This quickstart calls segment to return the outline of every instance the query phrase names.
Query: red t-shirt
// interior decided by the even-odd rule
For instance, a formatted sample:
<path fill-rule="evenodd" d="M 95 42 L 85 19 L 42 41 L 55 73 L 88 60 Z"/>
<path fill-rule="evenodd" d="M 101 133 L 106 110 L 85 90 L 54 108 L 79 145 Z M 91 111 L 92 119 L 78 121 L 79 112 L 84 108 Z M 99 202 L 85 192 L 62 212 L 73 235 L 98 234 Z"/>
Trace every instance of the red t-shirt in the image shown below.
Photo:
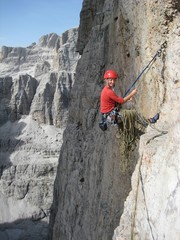
<path fill-rule="evenodd" d="M 107 113 L 109 112 L 115 108 L 115 104 L 117 103 L 122 104 L 124 103 L 124 99 L 120 97 L 117 96 L 114 91 L 107 86 L 105 86 L 102 91 L 101 93 L 100 100 L 100 109 L 101 113 Z"/>

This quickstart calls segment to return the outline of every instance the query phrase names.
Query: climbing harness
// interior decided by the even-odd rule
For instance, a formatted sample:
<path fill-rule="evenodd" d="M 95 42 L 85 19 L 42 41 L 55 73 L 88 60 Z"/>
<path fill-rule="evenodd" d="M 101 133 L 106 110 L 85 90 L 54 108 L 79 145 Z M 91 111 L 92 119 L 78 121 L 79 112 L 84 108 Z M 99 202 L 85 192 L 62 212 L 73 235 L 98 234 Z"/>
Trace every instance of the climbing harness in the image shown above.
<path fill-rule="evenodd" d="M 123 97 L 127 96 L 127 95 L 135 85 L 137 81 L 138 81 L 145 71 L 145 70 L 149 68 L 150 64 L 151 64 L 155 61 L 157 57 L 160 57 L 163 50 L 163 49 L 167 47 L 167 42 L 165 41 L 161 46 L 160 48 L 156 53 L 151 60 L 142 71 L 135 80 L 130 87 L 125 93 Z"/>
<path fill-rule="evenodd" d="M 102 114 L 101 121 L 99 124 L 99 126 L 103 131 L 107 130 L 108 124 L 113 125 L 120 124 L 118 123 L 122 122 L 120 113 L 119 112 L 118 108 L 114 108 L 113 110 L 108 113 Z"/>

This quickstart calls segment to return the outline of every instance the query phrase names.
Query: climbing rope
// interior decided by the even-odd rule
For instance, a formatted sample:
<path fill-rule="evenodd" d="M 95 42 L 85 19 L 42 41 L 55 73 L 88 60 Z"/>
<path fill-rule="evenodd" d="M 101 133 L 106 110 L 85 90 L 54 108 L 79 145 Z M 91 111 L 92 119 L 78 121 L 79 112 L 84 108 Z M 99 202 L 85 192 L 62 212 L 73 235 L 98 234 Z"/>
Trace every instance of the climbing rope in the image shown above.
<path fill-rule="evenodd" d="M 160 132 L 160 134 L 158 134 L 153 137 L 146 142 L 147 145 L 151 140 L 152 140 L 163 135 L 167 133 L 167 131 L 162 130 L 158 129 L 152 124 L 135 109 L 130 109 L 128 110 L 121 110 L 121 116 L 122 122 L 118 127 L 118 132 L 116 135 L 117 138 L 121 138 L 121 140 L 119 143 L 120 155 L 123 156 L 121 160 L 120 167 L 120 171 L 123 173 L 130 169 L 130 158 L 129 160 L 130 155 L 130 151 L 133 147 L 135 142 L 138 138 L 139 134 L 141 134 L 145 132 L 145 128 L 148 126 Z"/>
<path fill-rule="evenodd" d="M 137 209 L 138 199 L 138 193 L 140 192 L 138 192 L 140 184 L 141 182 L 141 187 L 144 199 L 145 208 L 147 220 L 150 230 L 150 233 L 153 240 L 155 240 L 154 234 L 152 228 L 150 219 L 149 214 L 149 213 L 146 200 L 144 187 L 144 183 L 143 181 L 141 169 L 143 156 L 141 156 L 141 158 L 138 169 L 138 177 L 136 189 L 135 196 L 135 201 L 134 208 L 132 216 L 131 233 L 131 240 L 134 240 L 134 233 L 136 218 Z"/>
<path fill-rule="evenodd" d="M 136 121 L 136 116 L 137 116 L 134 110 L 123 110 L 120 112 L 122 121 L 120 125 L 118 125 L 118 132 L 116 135 L 117 139 L 118 138 L 121 138 L 121 141 L 119 141 L 119 148 L 121 157 L 120 166 L 120 172 L 123 173 L 124 173 L 130 170 L 131 168 L 130 153 L 135 146 L 133 143 L 135 142 L 137 137 L 135 125 Z M 118 134 L 119 137 L 117 137 Z"/>
<path fill-rule="evenodd" d="M 125 143 L 126 147 L 128 147 L 135 139 L 135 122 L 139 122 L 143 127 L 147 127 L 148 125 L 153 128 L 157 130 L 163 134 L 167 133 L 166 131 L 155 128 L 155 126 L 151 126 L 153 125 L 139 113 L 136 108 L 134 105 L 135 111 L 124 110 L 121 112 L 123 125 L 123 129 L 122 133 L 123 135 L 123 139 Z M 165 41 L 161 46 L 159 50 L 156 53 L 151 60 L 142 71 L 135 80 L 130 87 L 125 93 L 123 97 L 127 96 L 127 95 L 135 85 L 140 78 L 142 76 L 146 69 L 148 69 L 153 63 L 156 59 L 156 58 L 161 56 L 162 51 L 167 47 L 167 42 Z"/>
<path fill-rule="evenodd" d="M 127 96 L 128 94 L 135 85 L 137 81 L 138 81 L 145 71 L 147 69 L 148 69 L 151 64 L 155 61 L 157 57 L 160 57 L 162 52 L 167 46 L 167 42 L 165 41 L 161 46 L 160 48 L 156 53 L 151 60 L 142 71 L 135 80 L 130 87 L 125 93 L 123 97 Z"/>
<path fill-rule="evenodd" d="M 138 174 L 137 187 L 136 185 L 135 198 L 135 202 L 133 211 L 132 216 L 131 232 L 131 240 L 134 240 L 134 231 L 136 219 L 137 206 L 138 200 L 138 192 L 140 180 L 140 178 Z M 142 155 L 141 157 L 140 163 L 139 165 L 138 172 L 140 172 L 140 168 L 142 164 Z"/>
<path fill-rule="evenodd" d="M 127 147 L 131 145 L 135 139 L 135 129 L 136 115 L 134 111 L 132 110 L 123 110 L 121 111 L 122 121 L 122 125 L 123 127 L 122 132 L 123 140 L 126 146 Z"/>
<path fill-rule="evenodd" d="M 150 121 L 149 121 L 138 112 L 135 106 L 134 106 L 136 110 L 138 118 L 137 116 L 137 122 L 139 122 L 141 124 L 145 127 L 149 126 L 151 128 L 159 132 L 161 134 L 159 134 L 155 136 L 151 139 L 148 140 L 146 144 L 150 143 L 149 142 L 157 137 L 161 136 L 168 133 L 168 132 L 167 130 L 163 130 L 156 127 L 155 124 L 150 123 Z"/>
<path fill-rule="evenodd" d="M 125 152 L 130 145 L 135 141 L 136 137 L 136 133 L 135 129 L 136 127 L 136 123 L 140 124 L 145 128 L 149 125 L 151 128 L 156 130 L 161 133 L 156 135 L 152 138 L 147 141 L 146 144 L 150 143 L 149 142 L 157 137 L 161 136 L 168 133 L 168 131 L 163 130 L 159 129 L 153 124 L 150 123 L 146 118 L 142 116 L 134 105 L 132 109 L 128 110 L 121 110 L 122 121 L 123 127 L 121 130 L 121 132 L 125 146 L 124 144 L 124 150 Z M 150 233 L 153 240 L 155 240 L 155 239 L 151 224 L 146 200 L 145 195 L 144 186 L 141 169 L 143 156 L 141 156 L 141 157 L 138 170 L 138 177 L 136 189 L 135 194 L 135 202 L 133 211 L 132 215 L 131 234 L 131 240 L 134 240 L 134 233 L 136 218 L 138 199 L 138 192 L 140 184 L 141 182 L 141 186 L 145 204 L 145 207 L 148 224 L 150 229 Z M 157 56 L 160 57 L 162 52 L 164 48 L 166 48 L 167 43 L 165 41 L 161 46 L 161 47 L 156 53 L 152 59 L 139 75 L 128 90 L 126 92 L 124 96 L 124 97 L 128 94 L 145 71 L 155 60 Z M 120 166 L 125 168 L 123 168 L 123 171 L 127 170 L 128 164 L 127 160 Z"/>

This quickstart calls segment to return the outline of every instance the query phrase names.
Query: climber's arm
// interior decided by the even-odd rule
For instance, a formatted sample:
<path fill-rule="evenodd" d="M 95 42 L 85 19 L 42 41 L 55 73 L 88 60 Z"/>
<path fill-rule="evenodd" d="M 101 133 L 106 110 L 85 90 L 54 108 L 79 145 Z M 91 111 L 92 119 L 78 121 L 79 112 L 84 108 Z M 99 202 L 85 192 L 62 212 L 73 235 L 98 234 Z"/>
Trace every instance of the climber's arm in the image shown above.
<path fill-rule="evenodd" d="M 132 90 L 125 98 L 124 96 L 124 103 L 128 101 L 129 99 L 130 101 L 132 97 L 137 93 L 137 89 Z"/>

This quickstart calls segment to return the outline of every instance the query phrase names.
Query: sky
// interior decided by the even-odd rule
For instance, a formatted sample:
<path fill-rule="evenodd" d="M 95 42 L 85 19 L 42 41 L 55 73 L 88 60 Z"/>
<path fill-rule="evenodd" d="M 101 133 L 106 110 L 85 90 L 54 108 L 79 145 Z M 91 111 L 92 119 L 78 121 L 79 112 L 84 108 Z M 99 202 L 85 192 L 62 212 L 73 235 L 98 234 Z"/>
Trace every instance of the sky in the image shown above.
<path fill-rule="evenodd" d="M 38 42 L 41 36 L 46 35 L 50 33 L 55 33 L 60 35 L 67 30 L 79 26 L 80 20 L 80 13 L 82 6 L 83 0 L 0 0 L 0 46 L 17 47 L 26 47 L 30 45 L 34 42 Z"/>

